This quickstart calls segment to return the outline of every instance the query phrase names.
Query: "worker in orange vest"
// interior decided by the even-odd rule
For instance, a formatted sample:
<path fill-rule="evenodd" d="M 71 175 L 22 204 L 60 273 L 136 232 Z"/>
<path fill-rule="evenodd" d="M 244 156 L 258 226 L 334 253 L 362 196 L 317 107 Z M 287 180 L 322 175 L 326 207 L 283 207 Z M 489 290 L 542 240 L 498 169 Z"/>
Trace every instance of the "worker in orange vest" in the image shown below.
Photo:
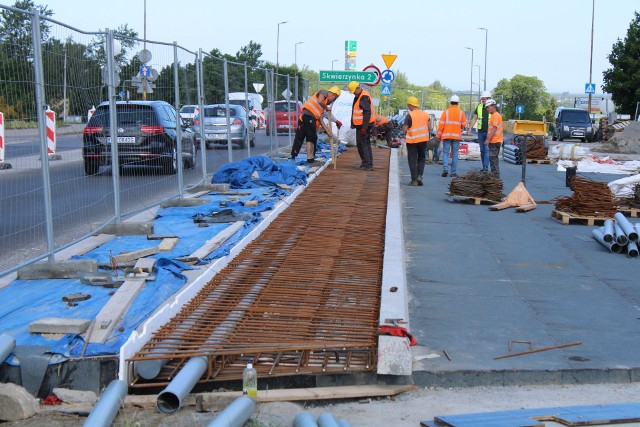
<path fill-rule="evenodd" d="M 490 115 L 489 120 L 487 139 L 489 147 L 489 160 L 491 173 L 500 178 L 499 163 L 499 159 L 498 157 L 501 146 L 503 142 L 503 120 L 501 115 L 497 110 L 497 106 L 495 100 L 489 99 L 484 103 Z"/>
<path fill-rule="evenodd" d="M 356 130 L 356 144 L 361 160 L 361 164 L 358 169 L 366 171 L 373 171 L 373 162 L 370 138 L 370 133 L 375 121 L 375 110 L 373 104 L 371 95 L 365 90 L 361 88 L 359 83 L 355 81 L 351 81 L 348 85 L 349 92 L 355 96 L 353 102 L 351 124 L 351 128 Z"/>
<path fill-rule="evenodd" d="M 438 128 L 437 138 L 443 142 L 443 151 L 442 155 L 443 167 L 442 177 L 448 177 L 449 154 L 451 151 L 451 177 L 457 177 L 457 171 L 458 153 L 462 136 L 462 130 L 466 125 L 467 119 L 465 113 L 460 109 L 459 104 L 460 99 L 456 94 L 450 97 L 450 106 L 442 113 Z"/>
<path fill-rule="evenodd" d="M 409 111 L 403 123 L 403 129 L 405 136 L 407 155 L 411 178 L 410 186 L 423 186 L 423 175 L 426 159 L 426 150 L 427 142 L 430 138 L 429 132 L 430 126 L 429 127 L 430 118 L 428 114 L 420 109 L 420 104 L 418 100 L 415 96 L 410 96 L 407 100 L 407 104 Z"/>
<path fill-rule="evenodd" d="M 392 132 L 394 127 L 393 124 L 389 118 L 383 115 L 375 113 L 377 114 L 375 116 L 374 127 L 372 131 L 372 136 L 380 138 L 384 136 L 388 146 L 391 146 L 392 138 L 393 137 Z"/>
<path fill-rule="evenodd" d="M 330 106 L 340 95 L 341 91 L 336 85 L 327 90 L 319 90 L 313 95 L 303 104 L 301 113 L 298 118 L 298 124 L 291 152 L 291 160 L 295 161 L 305 139 L 307 143 L 307 164 L 311 166 L 318 166 L 324 163 L 315 160 L 316 147 L 317 143 L 317 131 L 323 116 L 330 116 L 330 121 L 334 121 L 339 129 L 343 124 L 330 114 Z"/>

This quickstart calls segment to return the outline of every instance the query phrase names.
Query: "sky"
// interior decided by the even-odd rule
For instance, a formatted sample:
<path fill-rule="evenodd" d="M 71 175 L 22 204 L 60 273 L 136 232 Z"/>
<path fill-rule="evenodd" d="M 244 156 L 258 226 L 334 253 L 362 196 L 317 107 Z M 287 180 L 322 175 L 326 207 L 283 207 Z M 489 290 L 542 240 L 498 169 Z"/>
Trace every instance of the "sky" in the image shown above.
<path fill-rule="evenodd" d="M 289 65 L 297 58 L 297 66 L 318 70 L 344 67 L 344 46 L 346 40 L 357 40 L 356 68 L 361 69 L 370 64 L 385 68 L 381 55 L 390 53 L 398 56 L 391 70 L 403 72 L 412 84 L 427 85 L 437 80 L 453 90 L 469 90 L 472 78 L 474 91 L 478 90 L 478 64 L 480 68 L 480 83 L 484 88 L 485 58 L 485 34 L 488 34 L 486 57 L 487 90 L 494 88 L 499 80 L 519 74 L 539 77 L 551 93 L 583 93 L 589 77 L 592 0 L 456 0 L 405 0 L 399 3 L 379 0 L 322 1 L 317 2 L 282 0 L 246 0 L 239 2 L 204 0 L 146 0 L 147 39 L 177 43 L 196 52 L 199 47 L 208 52 L 215 47 L 224 53 L 234 54 L 252 40 L 262 45 L 263 59 Z M 144 27 L 144 0 L 111 0 L 97 3 L 84 0 L 33 0 L 37 4 L 45 4 L 54 12 L 53 19 L 86 31 L 117 27 L 126 23 L 143 37 Z M 602 92 L 602 72 L 610 67 L 607 57 L 617 39 L 623 39 L 636 11 L 640 11 L 640 0 L 595 0 L 595 12 L 593 51 L 593 78 L 598 94 Z M 473 69 L 470 50 L 465 47 L 473 48 Z M 2 1 L 7 6 L 14 2 Z"/>

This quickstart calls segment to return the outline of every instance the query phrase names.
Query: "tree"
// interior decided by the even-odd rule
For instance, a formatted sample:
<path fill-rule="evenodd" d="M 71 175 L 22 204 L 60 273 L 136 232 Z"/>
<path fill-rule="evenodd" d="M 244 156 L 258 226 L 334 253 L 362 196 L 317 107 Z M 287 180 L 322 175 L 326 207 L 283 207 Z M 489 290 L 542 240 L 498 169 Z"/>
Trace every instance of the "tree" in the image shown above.
<path fill-rule="evenodd" d="M 253 41 L 250 41 L 248 45 L 241 47 L 239 51 L 237 52 L 235 57 L 235 61 L 242 62 L 246 61 L 248 66 L 253 67 L 261 67 L 263 62 L 260 58 L 261 58 L 262 54 L 261 48 L 261 44 Z"/>
<path fill-rule="evenodd" d="M 514 76 L 511 80 L 504 78 L 499 81 L 493 93 L 494 99 L 500 101 L 502 96 L 504 101 L 501 113 L 505 119 L 519 118 L 525 120 L 541 120 L 544 115 L 548 120 L 552 119 L 554 110 L 555 100 L 547 92 L 543 82 L 535 76 L 526 76 L 518 74 Z M 516 112 L 516 106 L 524 106 L 524 113 L 518 115 Z"/>
<path fill-rule="evenodd" d="M 31 15 L 6 9 L 0 13 L 0 45 L 4 54 L 8 57 L 33 59 L 33 55 L 32 40 Z M 36 6 L 32 0 L 17 0 L 12 7 L 24 10 L 37 9 L 41 16 L 49 17 L 53 15 L 53 11 L 50 10 L 45 6 L 40 5 Z M 47 39 L 50 31 L 50 26 L 46 20 L 41 20 L 40 25 L 41 36 L 43 41 Z"/>
<path fill-rule="evenodd" d="M 640 98 L 640 13 L 636 11 L 635 16 L 628 29 L 624 41 L 618 40 L 614 43 L 611 54 L 607 57 L 612 66 L 603 72 L 603 82 L 602 89 L 612 95 L 612 99 L 616 105 L 616 110 L 619 112 L 633 113 Z"/>

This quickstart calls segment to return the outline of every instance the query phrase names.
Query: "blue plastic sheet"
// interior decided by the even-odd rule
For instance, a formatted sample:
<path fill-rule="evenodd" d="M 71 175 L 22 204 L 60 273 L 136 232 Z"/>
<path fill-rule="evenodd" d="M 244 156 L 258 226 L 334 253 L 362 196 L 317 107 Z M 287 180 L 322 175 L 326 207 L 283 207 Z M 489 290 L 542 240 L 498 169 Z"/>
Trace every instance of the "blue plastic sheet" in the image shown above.
<path fill-rule="evenodd" d="M 214 174 L 211 183 L 229 183 L 232 188 L 246 188 L 269 187 L 279 184 L 285 184 L 291 186 L 302 184 L 306 184 L 307 176 L 305 172 L 298 169 L 294 163 L 284 161 L 282 162 L 275 162 L 267 156 L 256 156 L 228 164 L 218 169 Z M 258 178 L 252 178 L 253 172 L 258 172 Z"/>

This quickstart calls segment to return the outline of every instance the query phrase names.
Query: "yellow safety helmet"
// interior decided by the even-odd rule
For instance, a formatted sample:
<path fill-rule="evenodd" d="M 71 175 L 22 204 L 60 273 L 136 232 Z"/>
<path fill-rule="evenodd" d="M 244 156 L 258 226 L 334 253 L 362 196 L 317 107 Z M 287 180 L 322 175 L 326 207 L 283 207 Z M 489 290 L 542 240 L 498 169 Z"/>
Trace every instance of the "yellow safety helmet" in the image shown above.
<path fill-rule="evenodd" d="M 407 104 L 419 108 L 420 106 L 419 100 L 414 96 L 409 96 L 407 100 Z"/>
<path fill-rule="evenodd" d="M 340 96 L 341 92 L 338 86 L 332 86 L 328 91 L 334 94 L 338 97 Z"/>
<path fill-rule="evenodd" d="M 356 89 L 359 87 L 359 82 L 355 81 L 351 81 L 348 85 L 348 89 L 351 94 L 354 94 Z"/>

